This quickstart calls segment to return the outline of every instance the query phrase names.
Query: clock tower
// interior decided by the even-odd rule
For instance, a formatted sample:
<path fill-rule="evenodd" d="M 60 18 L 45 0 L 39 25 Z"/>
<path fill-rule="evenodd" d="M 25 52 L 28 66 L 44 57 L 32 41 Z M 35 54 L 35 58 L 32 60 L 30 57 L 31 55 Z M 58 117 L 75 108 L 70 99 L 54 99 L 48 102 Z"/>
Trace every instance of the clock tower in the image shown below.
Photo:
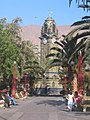
<path fill-rule="evenodd" d="M 47 62 L 48 64 L 49 59 L 52 59 L 50 58 L 46 58 L 46 56 L 50 53 L 51 53 L 50 49 L 55 46 L 57 45 L 53 42 L 58 41 L 59 37 L 58 39 L 58 30 L 56 26 L 56 24 L 52 17 L 48 17 L 45 21 L 43 25 L 41 30 L 40 43 L 40 63 L 43 68 L 46 68 Z M 58 67 L 54 67 L 49 69 L 46 71 L 46 76 L 49 82 L 50 78 L 51 80 L 56 77 L 57 79 L 58 73 Z M 58 78 L 59 80 L 59 77 Z"/>

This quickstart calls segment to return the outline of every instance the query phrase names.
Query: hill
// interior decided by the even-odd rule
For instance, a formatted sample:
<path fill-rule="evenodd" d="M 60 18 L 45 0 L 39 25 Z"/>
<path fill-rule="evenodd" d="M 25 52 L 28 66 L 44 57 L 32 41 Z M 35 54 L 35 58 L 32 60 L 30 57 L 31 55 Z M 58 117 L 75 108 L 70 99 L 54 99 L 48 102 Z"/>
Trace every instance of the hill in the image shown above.
<path fill-rule="evenodd" d="M 27 25 L 29 26 L 24 26 L 23 25 L 21 34 L 22 40 L 28 40 L 32 41 L 33 44 L 41 46 L 40 45 L 40 41 L 39 37 L 41 36 L 41 30 L 42 26 L 36 25 Z M 70 26 L 68 25 L 65 25 L 61 26 L 57 26 L 58 30 L 58 36 L 61 38 L 62 35 L 66 35 L 70 30 Z"/>

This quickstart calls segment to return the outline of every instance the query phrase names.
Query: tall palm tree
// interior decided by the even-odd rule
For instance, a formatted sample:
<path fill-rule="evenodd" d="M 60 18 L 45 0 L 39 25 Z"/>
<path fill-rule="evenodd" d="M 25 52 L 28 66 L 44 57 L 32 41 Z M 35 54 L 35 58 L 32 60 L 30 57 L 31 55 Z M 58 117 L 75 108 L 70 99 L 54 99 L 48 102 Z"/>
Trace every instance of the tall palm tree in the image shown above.
<path fill-rule="evenodd" d="M 62 68 L 66 67 L 68 68 L 66 72 L 67 72 L 68 79 L 72 80 L 73 75 L 72 74 L 71 69 L 74 63 L 75 68 L 77 68 L 78 55 L 80 51 L 82 51 L 83 57 L 83 62 L 85 62 L 89 57 L 90 59 L 89 55 L 90 57 L 90 39 L 89 41 L 90 37 L 90 29 L 89 31 L 90 24 L 90 20 L 85 20 L 81 19 L 83 20 L 76 22 L 72 25 L 71 25 L 73 28 L 73 30 L 66 35 L 67 36 L 63 35 L 64 39 L 59 42 L 56 42 L 54 43 L 59 45 L 60 46 L 51 48 L 51 50 L 55 50 L 58 51 L 48 55 L 46 56 L 48 57 L 56 56 L 56 59 L 54 59 L 49 63 L 49 67 L 56 66 L 54 65 L 60 66 L 64 67 Z"/>
<path fill-rule="evenodd" d="M 60 46 L 51 48 L 51 50 L 55 50 L 58 52 L 48 55 L 47 56 L 47 57 L 56 56 L 58 58 L 57 60 L 55 59 L 54 58 L 54 62 L 56 61 L 57 63 L 58 59 L 59 59 L 59 61 L 63 62 L 69 64 L 70 64 L 70 63 L 72 60 L 76 61 L 75 59 L 77 58 L 78 54 L 78 53 L 81 49 L 82 50 L 84 55 L 85 46 L 87 42 L 86 43 L 88 36 L 86 35 L 90 35 L 90 32 L 89 31 L 82 33 L 82 31 L 79 35 L 80 30 L 82 30 L 87 26 L 80 26 L 75 28 L 72 30 L 72 31 L 65 36 L 64 35 L 64 39 L 59 42 L 55 42 L 55 44 L 57 44 Z M 61 61 L 61 58 L 62 56 L 63 61 Z M 60 58 L 60 54 L 61 56 Z"/>
<path fill-rule="evenodd" d="M 59 42 L 61 43 L 57 42 L 55 43 L 59 45 L 58 48 L 56 47 L 51 48 L 51 50 L 55 50 L 58 52 L 55 54 L 51 54 L 46 57 L 56 56 L 57 58 L 52 61 L 52 63 L 51 61 L 49 65 L 50 67 L 53 66 L 61 66 L 60 69 L 61 67 L 64 68 L 68 68 L 67 71 L 63 71 L 68 77 L 68 79 L 72 80 L 73 74 L 72 76 L 71 69 L 73 65 L 74 63 L 74 65 L 77 64 L 78 53 L 79 51 L 84 49 L 85 45 L 84 40 L 83 38 L 79 43 L 78 40 L 77 36 L 73 37 L 70 38 L 70 35 L 69 37 L 69 41 L 68 38 L 67 38 L 63 40 Z"/>

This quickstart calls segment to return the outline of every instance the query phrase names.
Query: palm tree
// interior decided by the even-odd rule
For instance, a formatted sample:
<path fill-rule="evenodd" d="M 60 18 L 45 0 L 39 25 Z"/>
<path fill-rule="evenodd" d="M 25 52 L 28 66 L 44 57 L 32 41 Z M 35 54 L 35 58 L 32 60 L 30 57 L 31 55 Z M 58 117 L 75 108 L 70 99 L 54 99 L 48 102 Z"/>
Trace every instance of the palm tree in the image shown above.
<path fill-rule="evenodd" d="M 69 40 L 67 39 L 65 39 L 61 41 L 59 42 L 61 43 L 57 42 L 55 43 L 59 45 L 58 49 L 57 47 L 50 48 L 52 49 L 50 50 L 56 50 L 57 52 L 58 53 L 51 55 L 53 54 L 51 54 L 46 57 L 50 57 L 53 56 L 53 55 L 57 57 L 57 59 L 55 59 L 51 62 L 50 62 L 49 66 L 50 65 L 49 67 L 53 66 L 52 67 L 57 65 L 58 66 L 62 66 L 59 68 L 63 67 L 65 71 L 61 71 L 63 72 L 67 75 L 69 80 L 72 80 L 73 75 L 72 74 L 71 69 L 73 65 L 74 62 L 74 67 L 76 63 L 77 65 L 78 52 L 82 49 L 84 49 L 85 44 L 84 43 L 84 39 L 79 42 L 80 43 L 76 42 L 79 40 L 75 38 L 77 37 L 75 37 L 71 38 L 71 41 L 69 36 Z M 68 70 L 66 69 L 65 68 L 68 68 Z"/>
<path fill-rule="evenodd" d="M 67 36 L 63 35 L 64 39 L 59 42 L 55 42 L 55 44 L 58 44 L 58 47 L 54 47 L 50 49 L 53 50 L 58 51 L 48 55 L 46 56 L 48 57 L 56 56 L 56 59 L 54 59 L 49 63 L 49 67 L 51 67 L 56 66 L 54 65 L 60 66 L 64 68 L 66 67 L 69 69 L 66 72 L 65 74 L 65 71 L 64 70 L 65 75 L 67 73 L 68 79 L 72 80 L 73 75 L 72 74 L 71 69 L 74 63 L 75 70 L 77 67 L 78 55 L 80 51 L 82 51 L 83 57 L 83 62 L 87 60 L 88 59 L 90 55 L 89 50 L 90 52 L 90 29 L 89 31 L 90 24 L 90 20 L 85 20 L 81 19 L 83 20 L 76 22 L 72 25 L 71 25 L 73 28 L 73 30 L 66 35 Z"/>
<path fill-rule="evenodd" d="M 44 75 L 42 74 L 44 73 L 42 68 L 40 66 L 39 61 L 39 57 L 37 53 L 39 52 L 37 51 L 39 51 L 37 46 L 32 44 L 32 42 L 28 41 L 22 41 L 19 45 L 21 49 L 21 64 L 20 62 L 21 66 L 20 64 L 21 68 L 22 73 L 21 71 L 22 74 L 28 73 L 29 77 L 32 73 L 32 76 L 34 76 L 34 82 L 38 80 L 40 75 Z"/>
<path fill-rule="evenodd" d="M 55 56 L 59 59 L 60 62 L 65 62 L 63 63 L 71 64 L 69 63 L 73 60 L 75 60 L 75 59 L 78 55 L 78 53 L 81 49 L 83 51 L 85 47 L 86 43 L 87 35 L 90 35 L 90 32 L 86 32 L 79 34 L 80 29 L 84 29 L 81 27 L 82 26 L 74 28 L 70 33 L 68 33 L 65 37 L 64 35 L 64 39 L 59 42 L 56 42 L 54 43 L 59 45 L 59 47 L 55 47 L 51 48 L 51 50 L 55 50 L 58 52 L 49 55 L 46 57 Z M 54 62 L 56 60 L 56 62 L 59 61 L 55 59 L 54 58 Z M 61 61 L 61 58 L 62 56 L 63 61 Z M 61 56 L 60 58 L 60 54 Z"/>
<path fill-rule="evenodd" d="M 86 8 L 88 12 L 90 9 L 90 0 L 76 0 L 76 2 L 78 5 L 78 7 L 80 7 L 84 9 L 85 10 Z M 71 4 L 72 0 L 69 0 L 69 7 Z"/>
<path fill-rule="evenodd" d="M 35 52 L 39 50 L 38 49 L 36 45 L 34 45 L 29 41 L 22 41 L 22 43 L 21 41 L 19 45 L 21 49 L 21 54 L 22 64 L 24 65 L 29 61 L 30 61 L 34 60 L 36 55 Z M 38 59 L 38 58 L 37 57 L 37 59 Z"/>

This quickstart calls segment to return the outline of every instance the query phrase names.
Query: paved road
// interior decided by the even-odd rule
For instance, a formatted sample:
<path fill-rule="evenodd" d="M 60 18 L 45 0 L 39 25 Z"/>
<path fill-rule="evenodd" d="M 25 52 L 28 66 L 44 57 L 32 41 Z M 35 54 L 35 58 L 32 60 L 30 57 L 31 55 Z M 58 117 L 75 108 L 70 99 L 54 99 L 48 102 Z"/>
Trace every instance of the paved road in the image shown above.
<path fill-rule="evenodd" d="M 24 101 L 23 100 L 19 101 L 19 105 L 17 106 L 11 106 L 11 108 L 4 108 L 6 109 L 0 108 L 0 120 L 90 120 L 90 112 L 82 113 L 84 112 L 68 112 L 68 111 L 64 102 L 64 99 L 61 97 L 31 97 L 29 98 Z"/>

